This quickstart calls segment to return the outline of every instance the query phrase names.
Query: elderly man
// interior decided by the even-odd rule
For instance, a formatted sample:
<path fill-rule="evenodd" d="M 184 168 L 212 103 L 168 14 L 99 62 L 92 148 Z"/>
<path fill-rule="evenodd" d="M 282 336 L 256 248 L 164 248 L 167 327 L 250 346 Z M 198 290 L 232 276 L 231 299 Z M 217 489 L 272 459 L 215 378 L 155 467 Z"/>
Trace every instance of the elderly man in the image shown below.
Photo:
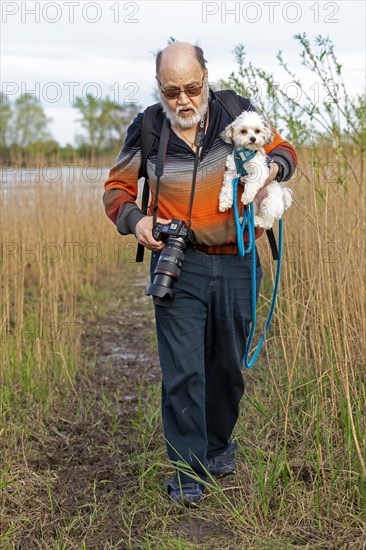
<path fill-rule="evenodd" d="M 170 126 L 163 171 L 159 184 L 157 222 L 168 223 L 175 219 L 190 223 L 194 238 L 187 246 L 180 275 L 174 285 L 174 299 L 155 303 L 155 313 L 162 378 L 162 418 L 168 454 L 175 467 L 175 476 L 164 484 L 172 500 L 194 505 L 202 500 L 208 474 L 222 476 L 234 473 L 236 443 L 230 439 L 239 414 L 239 405 L 244 389 L 242 365 L 251 318 L 251 253 L 243 257 L 237 254 L 235 221 L 232 210 L 221 213 L 218 209 L 218 198 L 224 175 L 226 156 L 233 148 L 221 139 L 220 134 L 233 119 L 218 97 L 208 86 L 208 74 L 202 49 L 187 43 L 174 43 L 158 53 L 156 60 L 156 76 L 160 92 L 161 105 L 154 120 L 153 133 L 157 138 L 150 150 L 146 167 L 153 204 L 156 196 L 156 167 L 161 130 L 166 116 Z M 107 214 L 122 235 L 133 233 L 141 244 L 152 251 L 151 278 L 166 242 L 154 240 L 152 208 L 147 213 L 140 210 L 136 204 L 138 178 L 141 173 L 141 132 L 143 115 L 139 114 L 129 128 L 125 143 L 105 184 L 104 204 Z M 290 179 L 296 165 L 296 153 L 290 144 L 275 133 L 274 141 L 265 150 L 272 160 L 267 184 L 276 179 L 282 181 Z M 243 111 L 255 109 L 248 99 L 237 96 Z M 260 285 L 262 274 L 260 262 L 257 257 L 257 290 Z M 199 127 L 204 134 L 203 142 L 195 144 Z M 193 171 L 196 180 L 191 204 Z M 256 238 L 264 231 L 256 228 Z"/>

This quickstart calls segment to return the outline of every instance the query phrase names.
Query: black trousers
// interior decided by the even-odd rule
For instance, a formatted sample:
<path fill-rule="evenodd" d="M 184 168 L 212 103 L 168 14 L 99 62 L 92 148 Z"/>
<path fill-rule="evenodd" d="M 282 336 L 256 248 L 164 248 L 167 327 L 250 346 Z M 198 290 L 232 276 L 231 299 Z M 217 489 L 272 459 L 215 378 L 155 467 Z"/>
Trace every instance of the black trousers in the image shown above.
<path fill-rule="evenodd" d="M 231 435 L 238 418 L 240 401 L 244 391 L 244 381 L 242 371 L 242 363 L 251 321 L 251 254 L 243 257 L 235 255 L 210 255 L 196 252 L 189 248 L 185 252 L 185 259 L 179 279 L 174 284 L 175 298 L 166 305 L 155 305 L 155 313 L 159 354 L 162 372 L 162 410 L 164 434 L 170 460 L 186 462 L 202 479 L 206 479 L 205 470 L 206 458 L 216 456 L 225 450 L 230 443 Z M 258 293 L 262 277 L 260 261 L 257 256 L 256 280 Z M 151 263 L 151 279 L 160 254 L 154 251 Z M 181 483 L 192 481 L 187 474 L 180 474 Z"/>

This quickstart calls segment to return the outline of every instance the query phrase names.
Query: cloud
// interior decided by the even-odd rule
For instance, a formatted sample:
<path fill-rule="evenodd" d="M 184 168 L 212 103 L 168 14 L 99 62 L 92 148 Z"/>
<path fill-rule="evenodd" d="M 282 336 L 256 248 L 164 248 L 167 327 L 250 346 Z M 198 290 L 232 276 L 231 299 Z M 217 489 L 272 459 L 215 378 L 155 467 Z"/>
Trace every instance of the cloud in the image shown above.
<path fill-rule="evenodd" d="M 311 41 L 317 34 L 330 35 L 335 44 L 336 54 L 343 65 L 345 81 L 352 94 L 363 90 L 365 65 L 364 54 L 364 3 L 351 1 L 321 2 L 207 2 L 157 1 L 117 2 L 113 1 L 91 2 L 80 0 L 74 3 L 74 18 L 70 16 L 70 2 L 18 2 L 19 11 L 2 19 L 2 82 L 13 83 L 13 98 L 22 91 L 39 90 L 42 103 L 54 119 L 55 138 L 66 135 L 66 119 L 69 126 L 68 141 L 74 137 L 74 124 L 71 119 L 75 113 L 70 102 L 73 96 L 85 94 L 100 89 L 101 93 L 119 101 L 137 100 L 143 107 L 153 102 L 154 78 L 154 52 L 166 45 L 169 36 L 202 45 L 208 64 L 210 81 L 226 78 L 235 68 L 233 49 L 239 43 L 244 43 L 248 61 L 275 74 L 282 86 L 289 80 L 279 67 L 275 57 L 278 50 L 282 50 L 290 66 L 296 69 L 307 88 L 315 84 L 317 80 L 301 66 L 299 56 L 300 48 L 292 38 L 295 33 L 311 28 Z M 39 15 L 29 13 L 38 4 Z M 15 6 L 14 1 L 6 4 Z"/>

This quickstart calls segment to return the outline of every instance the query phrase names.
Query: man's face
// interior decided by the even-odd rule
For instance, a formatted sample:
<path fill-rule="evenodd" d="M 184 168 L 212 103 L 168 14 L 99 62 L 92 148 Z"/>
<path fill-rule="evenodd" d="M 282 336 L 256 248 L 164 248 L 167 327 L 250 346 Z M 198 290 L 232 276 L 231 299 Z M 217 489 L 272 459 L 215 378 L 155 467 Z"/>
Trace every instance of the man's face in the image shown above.
<path fill-rule="evenodd" d="M 207 70 L 203 70 L 197 60 L 190 55 L 176 60 L 162 61 L 159 77 L 159 87 L 161 102 L 167 117 L 172 123 L 181 128 L 190 128 L 198 124 L 204 114 L 206 113 L 208 105 L 208 96 L 209 92 L 207 78 Z M 165 98 L 161 90 L 165 91 L 182 90 L 176 99 Z M 189 90 L 202 86 L 199 95 L 189 96 Z M 183 91 L 187 90 L 188 94 Z"/>

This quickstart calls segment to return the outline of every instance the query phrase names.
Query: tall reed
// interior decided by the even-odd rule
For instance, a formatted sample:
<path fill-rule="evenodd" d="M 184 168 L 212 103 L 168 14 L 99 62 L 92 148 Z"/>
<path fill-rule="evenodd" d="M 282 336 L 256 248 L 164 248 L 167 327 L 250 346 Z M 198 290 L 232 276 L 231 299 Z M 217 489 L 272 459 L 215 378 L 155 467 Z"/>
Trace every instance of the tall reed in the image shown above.
<path fill-rule="evenodd" d="M 118 234 L 104 214 L 102 201 L 104 173 L 80 170 L 64 170 L 56 182 L 51 180 L 57 177 L 32 168 L 18 173 L 10 179 L 6 172 L 2 173 L 4 185 L 2 192 L 4 223 L 1 264 L 2 301 L 1 306 L 1 388 L 0 410 L 5 421 L 15 411 L 17 416 L 25 405 L 23 414 L 28 415 L 26 403 L 33 403 L 46 409 L 53 396 L 75 391 L 74 382 L 82 363 L 81 358 L 80 339 L 89 329 L 84 319 L 91 318 L 98 310 L 98 292 L 104 276 L 110 269 L 118 276 L 133 258 L 128 243 L 122 244 Z"/>

